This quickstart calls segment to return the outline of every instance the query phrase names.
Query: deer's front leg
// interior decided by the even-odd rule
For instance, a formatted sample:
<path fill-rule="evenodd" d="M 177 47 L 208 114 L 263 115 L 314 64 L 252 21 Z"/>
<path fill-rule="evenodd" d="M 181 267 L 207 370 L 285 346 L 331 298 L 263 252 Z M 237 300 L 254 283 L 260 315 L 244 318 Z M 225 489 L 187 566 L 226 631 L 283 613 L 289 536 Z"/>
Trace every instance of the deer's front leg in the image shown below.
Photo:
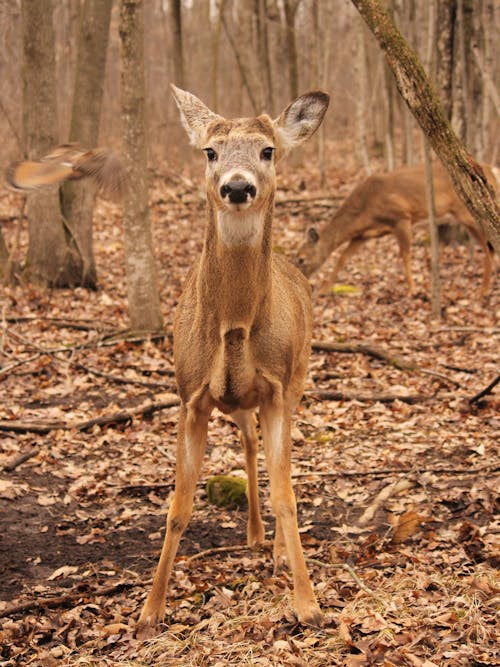
<path fill-rule="evenodd" d="M 209 415 L 181 406 L 177 444 L 175 489 L 173 499 L 167 517 L 165 539 L 151 590 L 146 600 L 139 619 L 139 631 L 144 632 L 148 627 L 156 625 L 163 620 L 165 612 L 165 601 L 168 582 L 181 537 L 189 521 L 191 515 L 196 484 L 198 479 L 205 447 Z"/>
<path fill-rule="evenodd" d="M 283 539 L 293 579 L 295 608 L 299 621 L 317 626 L 322 623 L 322 615 L 316 600 L 306 567 L 298 530 L 296 503 L 291 481 L 291 425 L 290 414 L 286 408 L 278 408 L 273 405 L 261 406 L 260 414 L 264 445 L 269 473 L 271 500 L 277 521 L 277 540 Z"/>
<path fill-rule="evenodd" d="M 231 414 L 231 417 L 240 429 L 243 447 L 245 455 L 248 484 L 247 488 L 248 508 L 247 541 L 249 546 L 253 546 L 263 542 L 265 534 L 260 512 L 258 482 L 257 462 L 258 444 L 258 439 L 255 422 L 255 417 L 252 411 L 246 410 L 239 410 Z"/>

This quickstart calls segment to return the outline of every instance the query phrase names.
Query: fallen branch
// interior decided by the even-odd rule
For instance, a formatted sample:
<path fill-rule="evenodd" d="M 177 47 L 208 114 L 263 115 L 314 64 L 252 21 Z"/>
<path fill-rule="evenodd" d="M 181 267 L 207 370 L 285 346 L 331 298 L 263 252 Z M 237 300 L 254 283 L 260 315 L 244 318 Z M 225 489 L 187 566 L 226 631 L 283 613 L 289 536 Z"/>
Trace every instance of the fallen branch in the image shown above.
<path fill-rule="evenodd" d="M 101 377 L 113 383 L 140 386 L 158 389 L 172 389 L 172 383 L 151 382 L 118 376 L 111 374 L 105 373 L 96 369 L 92 368 L 76 362 L 70 362 L 69 365 L 75 368 L 96 376 L 97 377 Z"/>
<path fill-rule="evenodd" d="M 14 420 L 0 420 L 0 431 L 8 431 L 20 433 L 34 433 L 45 434 L 54 430 L 67 430 L 86 431 L 96 425 L 100 426 L 127 422 L 139 415 L 147 416 L 157 411 L 174 406 L 179 405 L 180 401 L 177 395 L 171 394 L 169 398 L 163 401 L 156 402 L 145 404 L 129 410 L 102 416 L 81 422 L 69 423 L 62 421 L 42 422 L 38 421 L 26 422 Z"/>
<path fill-rule="evenodd" d="M 12 472 L 23 463 L 30 459 L 40 452 L 39 448 L 35 447 L 17 456 L 3 466 L 3 470 L 6 472 Z"/>
<path fill-rule="evenodd" d="M 380 394 L 366 395 L 350 394 L 343 392 L 338 392 L 326 390 L 313 390 L 305 394 L 322 400 L 343 401 L 376 402 L 387 403 L 399 401 L 409 404 L 414 404 L 434 400 L 438 397 L 434 396 L 420 395 L 400 395 Z M 439 396 L 440 400 L 450 396 L 448 394 Z"/>
<path fill-rule="evenodd" d="M 360 353 L 382 360 L 400 370 L 418 370 L 417 365 L 413 362 L 406 360 L 383 349 L 378 347 L 361 343 L 334 343 L 326 341 L 318 341 L 314 340 L 312 343 L 312 349 L 316 351 L 329 351 L 343 353 Z"/>
<path fill-rule="evenodd" d="M 422 368 L 412 361 L 403 358 L 379 347 L 362 343 L 334 343 L 326 341 L 312 341 L 312 350 L 319 351 L 328 351 L 342 353 L 360 353 L 384 361 L 398 370 L 406 370 L 429 375 L 451 384 L 456 387 L 461 387 L 458 382 L 442 374 L 432 370 Z"/>
<path fill-rule="evenodd" d="M 180 563 L 184 562 L 189 563 L 197 559 L 217 554 L 232 553 L 238 553 L 251 551 L 256 549 L 263 550 L 272 546 L 272 541 L 264 541 L 256 547 L 251 547 L 246 544 L 242 545 L 230 545 L 219 547 L 210 548 L 187 557 L 183 556 L 177 558 L 176 561 Z"/>
<path fill-rule="evenodd" d="M 41 598 L 11 605 L 0 611 L 0 618 L 4 618 L 24 612 L 36 609 L 44 609 L 64 606 L 85 597 L 96 597 L 104 595 L 108 595 L 141 585 L 144 586 L 147 582 L 141 580 L 133 582 L 120 582 L 93 590 L 84 590 L 46 598 Z"/>
<path fill-rule="evenodd" d="M 476 403 L 483 397 L 488 394 L 491 393 L 494 388 L 500 381 L 500 373 L 489 385 L 468 400 L 469 405 Z"/>

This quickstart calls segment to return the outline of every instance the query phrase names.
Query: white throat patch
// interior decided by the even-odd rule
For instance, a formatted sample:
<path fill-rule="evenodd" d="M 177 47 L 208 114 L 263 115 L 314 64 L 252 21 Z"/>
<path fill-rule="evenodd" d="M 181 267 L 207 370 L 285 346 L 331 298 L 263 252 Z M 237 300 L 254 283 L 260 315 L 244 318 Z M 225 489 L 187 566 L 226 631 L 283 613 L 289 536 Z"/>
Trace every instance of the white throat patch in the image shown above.
<path fill-rule="evenodd" d="M 234 212 L 224 209 L 217 212 L 217 222 L 218 232 L 221 243 L 227 246 L 237 246 L 241 245 L 254 246 L 258 243 L 261 237 L 263 228 L 263 219 L 262 215 L 253 210 Z"/>

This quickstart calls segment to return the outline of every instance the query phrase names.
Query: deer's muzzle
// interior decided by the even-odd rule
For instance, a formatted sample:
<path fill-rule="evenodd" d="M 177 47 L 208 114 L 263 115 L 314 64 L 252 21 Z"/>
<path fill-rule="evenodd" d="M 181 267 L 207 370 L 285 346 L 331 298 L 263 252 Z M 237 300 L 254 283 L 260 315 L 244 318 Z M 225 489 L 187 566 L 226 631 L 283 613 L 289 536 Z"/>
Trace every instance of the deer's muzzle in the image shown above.
<path fill-rule="evenodd" d="M 246 202 L 249 197 L 252 199 L 256 197 L 256 187 L 247 181 L 243 180 L 234 180 L 222 185 L 220 189 L 220 194 L 223 200 L 227 197 L 230 202 L 236 204 L 240 204 Z"/>

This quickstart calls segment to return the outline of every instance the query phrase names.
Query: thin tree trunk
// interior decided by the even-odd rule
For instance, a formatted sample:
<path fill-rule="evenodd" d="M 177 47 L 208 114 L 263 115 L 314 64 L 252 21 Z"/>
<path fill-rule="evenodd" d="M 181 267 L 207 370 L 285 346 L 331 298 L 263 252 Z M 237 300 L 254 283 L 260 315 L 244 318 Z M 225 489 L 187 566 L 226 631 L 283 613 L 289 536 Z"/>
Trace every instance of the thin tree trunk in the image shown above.
<path fill-rule="evenodd" d="M 123 132 L 123 152 L 129 183 L 124 199 L 124 209 L 123 216 L 129 311 L 132 329 L 136 331 L 157 332 L 163 329 L 151 230 L 148 212 L 148 196 L 145 115 L 145 101 L 143 4 L 141 0 L 120 0 L 120 10 L 119 27 L 121 47 L 121 97 Z"/>
<path fill-rule="evenodd" d="M 98 142 L 105 69 L 108 42 L 112 0 L 85 0 L 81 17 L 78 45 L 77 61 L 72 114 L 69 140 L 90 148 L 95 147 Z M 81 285 L 95 289 L 97 282 L 92 233 L 95 192 L 88 182 L 67 182 L 62 189 L 62 207 L 63 213 L 81 252 L 83 265 L 82 270 Z"/>
<path fill-rule="evenodd" d="M 227 37 L 236 60 L 241 76 L 243 86 L 247 92 L 253 111 L 256 115 L 262 110 L 259 110 L 252 86 L 249 80 L 249 75 L 247 69 L 241 56 L 237 45 L 229 29 L 224 13 L 222 13 L 222 23 Z"/>
<path fill-rule="evenodd" d="M 216 113 L 219 107 L 218 94 L 219 61 L 220 45 L 220 38 L 222 23 L 222 17 L 224 10 L 225 0 L 216 0 L 216 8 L 217 12 L 215 20 L 215 28 L 213 32 L 213 51 L 212 74 L 212 108 Z"/>
<path fill-rule="evenodd" d="M 456 22 L 457 0 L 438 0 L 437 14 L 436 65 L 436 81 L 437 89 L 440 93 L 441 102 L 448 120 L 451 120 L 453 95 L 452 93 L 453 77 L 453 60 Z"/>
<path fill-rule="evenodd" d="M 24 52 L 23 81 L 23 120 L 25 149 L 28 158 L 38 158 L 50 151 L 57 142 L 57 115 L 53 18 L 52 0 L 23 0 L 22 7 L 23 48 Z M 70 246 L 71 238 L 61 214 L 58 191 L 49 190 L 28 195 L 26 211 L 29 223 L 29 244 L 25 273 L 29 280 L 47 286 L 71 286 L 79 284 L 81 276 L 81 259 L 77 251 Z"/>
<path fill-rule="evenodd" d="M 436 221 L 436 214 L 432 168 L 432 161 L 430 143 L 424 134 L 424 155 L 426 190 L 431 257 L 430 267 L 431 287 L 431 309 L 433 319 L 440 320 L 441 316 L 441 296 L 439 250 L 439 238 L 438 229 Z M 436 22 L 434 0 L 429 3 L 428 32 L 428 39 L 426 57 L 426 67 L 429 77 L 433 79 L 434 61 L 434 50 Z"/>
<path fill-rule="evenodd" d="M 427 136 L 433 148 L 447 170 L 461 198 L 483 229 L 496 251 L 500 253 L 500 211 L 495 194 L 489 185 L 480 166 L 468 152 L 450 127 L 436 94 L 431 87 L 419 60 L 395 27 L 387 12 L 379 0 L 351 0 L 366 21 L 386 55 L 387 61 L 395 76 L 398 89 Z"/>
<path fill-rule="evenodd" d="M 263 79 L 265 83 L 266 99 L 266 109 L 271 116 L 274 116 L 275 105 L 274 100 L 274 95 L 271 62 L 269 44 L 269 37 L 267 13 L 267 0 L 258 0 L 259 4 L 259 11 L 260 23 L 262 31 L 262 38 L 261 42 L 262 52 L 262 57 Z"/>
<path fill-rule="evenodd" d="M 183 50 L 182 27 L 182 5 L 181 0 L 170 0 L 169 6 L 172 30 L 172 36 L 173 48 L 172 52 L 173 58 L 175 83 L 178 87 L 183 88 L 185 87 L 184 57 Z"/>
<path fill-rule="evenodd" d="M 285 27 L 286 35 L 286 42 L 289 73 L 289 81 L 290 99 L 294 99 L 298 97 L 299 93 L 298 65 L 296 39 L 295 32 L 295 20 L 300 0 L 284 0 Z"/>
<path fill-rule="evenodd" d="M 354 68 L 357 87 L 356 104 L 356 150 L 359 160 L 364 167 L 367 174 L 371 174 L 372 172 L 367 149 L 365 116 L 366 110 L 366 91 L 367 87 L 366 66 L 366 58 L 364 24 L 360 19 L 356 24 L 355 28 L 356 34 L 356 52 L 354 58 Z"/>

